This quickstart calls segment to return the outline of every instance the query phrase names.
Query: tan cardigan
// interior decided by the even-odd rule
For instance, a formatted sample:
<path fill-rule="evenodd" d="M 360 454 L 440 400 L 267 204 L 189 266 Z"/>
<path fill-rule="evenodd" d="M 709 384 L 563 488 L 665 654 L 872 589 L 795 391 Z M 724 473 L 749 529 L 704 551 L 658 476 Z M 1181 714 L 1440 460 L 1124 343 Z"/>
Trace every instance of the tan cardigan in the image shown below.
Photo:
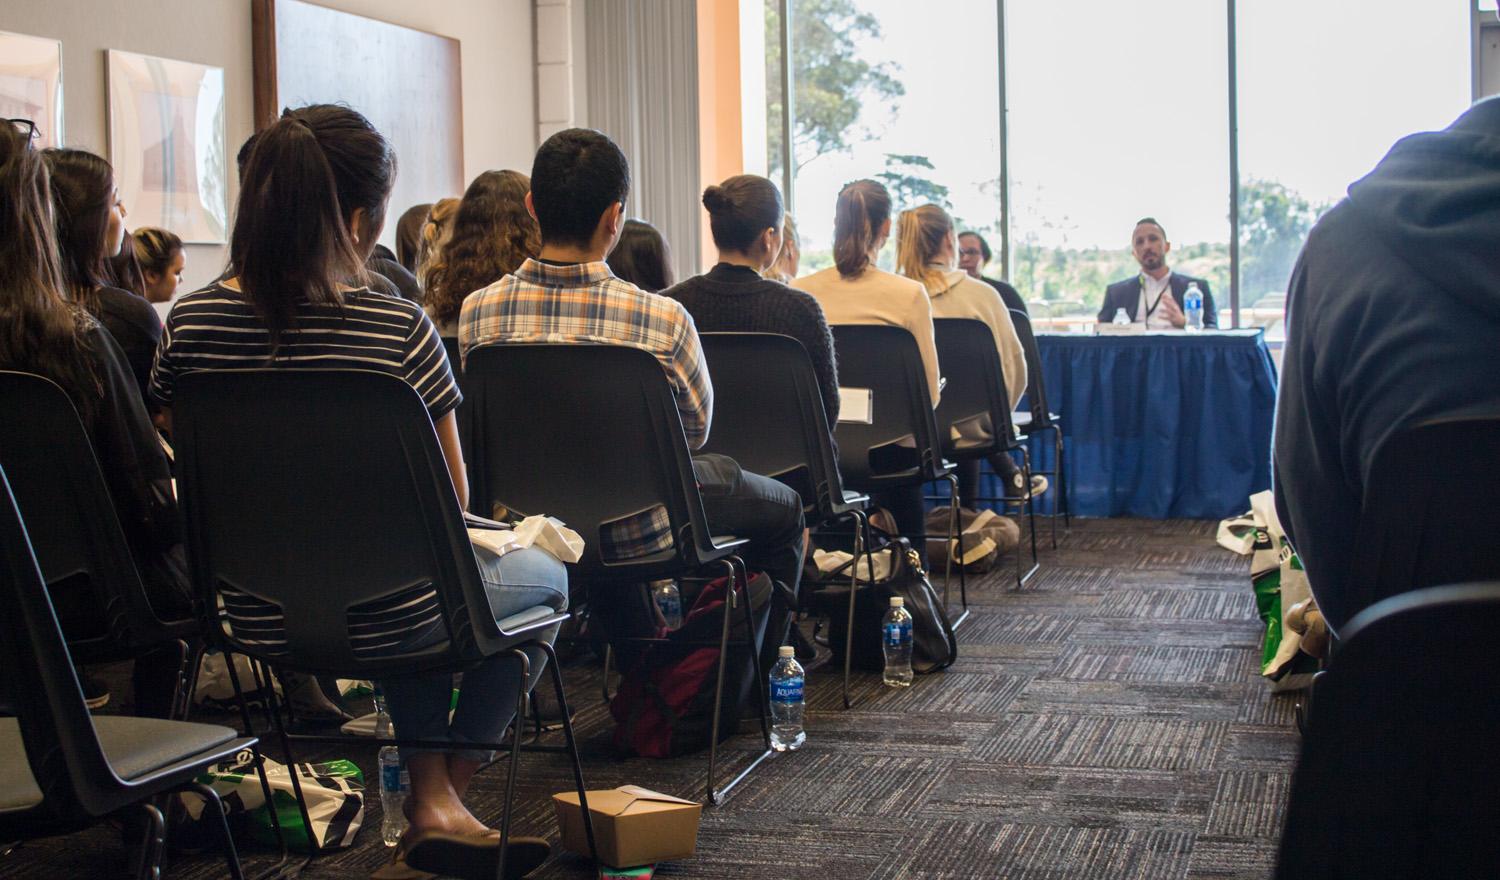
<path fill-rule="evenodd" d="M 931 303 L 922 283 L 871 266 L 852 279 L 843 279 L 835 266 L 792 280 L 791 286 L 811 294 L 821 306 L 829 325 L 887 325 L 906 328 L 915 338 L 926 372 L 933 405 L 937 405 L 939 398 L 939 366 L 935 346 Z"/>
<path fill-rule="evenodd" d="M 1027 386 L 1027 371 L 1024 353 L 1008 309 L 994 288 L 959 270 L 943 272 L 944 287 L 930 292 L 933 318 L 971 318 L 983 321 L 992 331 L 1003 370 L 1010 408 L 1014 411 Z"/>

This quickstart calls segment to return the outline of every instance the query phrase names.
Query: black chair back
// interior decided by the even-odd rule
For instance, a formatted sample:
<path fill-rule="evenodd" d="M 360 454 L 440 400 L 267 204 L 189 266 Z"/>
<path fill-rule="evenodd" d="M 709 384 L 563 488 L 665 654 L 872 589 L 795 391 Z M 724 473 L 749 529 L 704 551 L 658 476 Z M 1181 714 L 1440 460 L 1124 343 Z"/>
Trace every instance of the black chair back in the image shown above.
<path fill-rule="evenodd" d="M 842 388 L 871 390 L 871 423 L 840 421 L 835 429 L 841 473 L 849 484 L 863 490 L 936 479 L 945 472 L 925 369 L 915 340 L 905 328 L 880 325 L 839 325 L 832 327 Z M 893 470 L 872 467 L 871 451 L 898 445 L 905 438 L 915 439 L 911 466 Z"/>
<path fill-rule="evenodd" d="M 1493 466 L 1500 447 L 1500 414 L 1482 417 L 1428 422 L 1395 434 L 1376 451 L 1365 490 L 1352 572 L 1343 596 L 1318 596 L 1320 606 L 1330 621 L 1342 623 L 1383 598 L 1412 589 L 1479 580 L 1500 579 L 1500 544 L 1495 503 L 1500 497 L 1500 470 Z"/>
<path fill-rule="evenodd" d="M 0 409 L 13 415 L 0 421 L 0 463 L 10 475 L 12 491 L 26 520 L 33 549 L 50 591 L 56 596 L 68 595 L 66 621 L 71 651 L 78 662 L 99 662 L 123 659 L 165 641 L 187 637 L 199 629 L 196 619 L 162 622 L 150 604 L 87 433 L 68 395 L 50 379 L 29 373 L 0 371 Z"/>
<path fill-rule="evenodd" d="M 195 589 L 210 614 L 209 629 L 230 650 L 268 659 L 313 672 L 344 673 L 358 669 L 377 679 L 383 671 L 410 673 L 452 666 L 457 658 L 477 663 L 503 641 L 489 614 L 470 615 L 468 608 L 489 608 L 450 477 L 426 407 L 414 389 L 396 376 L 372 371 L 253 369 L 191 372 L 180 378 L 174 401 L 174 429 L 188 556 Z M 390 619 L 389 605 L 435 593 L 449 638 L 419 651 L 400 653 L 358 640 Z M 279 618 L 254 626 L 227 628 L 216 603 L 243 608 L 245 595 L 280 607 Z"/>
<path fill-rule="evenodd" d="M 936 350 L 947 380 L 936 413 L 939 436 L 945 457 L 987 457 L 1014 445 L 1014 431 L 1003 371 L 993 333 L 985 323 L 977 319 L 955 318 L 934 319 Z M 987 421 L 992 440 L 988 443 L 967 442 L 960 448 L 953 437 L 952 426 L 977 419 Z"/>
<path fill-rule="evenodd" d="M 844 510 L 844 492 L 817 377 L 805 348 L 793 337 L 762 333 L 703 333 L 700 337 L 715 389 L 714 425 L 704 451 L 728 455 L 749 471 L 779 480 L 800 493 L 808 519 L 821 519 Z"/>
<path fill-rule="evenodd" d="M 1024 311 L 1011 309 L 1010 313 L 1018 337 L 1021 343 L 1027 370 L 1028 381 L 1026 393 L 1028 406 L 1032 417 L 1031 427 L 1038 428 L 1050 427 L 1052 421 L 1045 386 L 1045 379 L 1038 346 L 1029 315 Z"/>
<path fill-rule="evenodd" d="M 134 799 L 118 795 L 123 785 L 103 753 L 35 555 L 8 480 L 9 469 L 0 469 L 0 637 L 0 663 L 5 671 L 26 754 L 42 804 L 29 812 L 62 824 L 79 822 L 111 812 Z"/>
<path fill-rule="evenodd" d="M 640 580 L 655 571 L 672 575 L 715 554 L 676 404 L 662 364 L 648 352 L 624 346 L 577 344 L 495 344 L 470 350 L 466 372 L 474 441 L 466 453 L 470 473 L 471 507 L 483 515 L 499 508 L 513 515 L 545 514 L 559 517 L 584 537 L 585 550 L 574 570 L 579 578 Z M 604 526 L 662 507 L 667 511 L 673 547 L 638 559 L 616 560 L 603 551 Z"/>
<path fill-rule="evenodd" d="M 1293 778 L 1276 877 L 1282 880 L 1493 877 L 1500 863 L 1500 797 L 1500 699 L 1500 582 L 1421 589 L 1388 598 L 1361 612 L 1348 626 L 1327 670 L 1317 678 L 1300 761 Z"/>

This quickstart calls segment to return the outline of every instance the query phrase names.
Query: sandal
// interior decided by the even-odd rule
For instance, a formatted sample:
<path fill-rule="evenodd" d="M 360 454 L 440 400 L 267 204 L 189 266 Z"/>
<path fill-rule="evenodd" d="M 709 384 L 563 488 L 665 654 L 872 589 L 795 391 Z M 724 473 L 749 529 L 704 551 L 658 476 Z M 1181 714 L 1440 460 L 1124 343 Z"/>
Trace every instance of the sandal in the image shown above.
<path fill-rule="evenodd" d="M 414 868 L 464 880 L 487 880 L 494 877 L 500 850 L 498 833 L 476 837 L 434 832 L 427 832 L 416 836 L 406 854 L 407 864 Z M 545 862 L 551 852 L 549 844 L 541 838 L 512 836 L 506 848 L 505 880 L 519 880 Z"/>
<path fill-rule="evenodd" d="M 372 873 L 371 880 L 429 880 L 437 875 L 411 867 L 406 860 L 407 851 L 405 846 L 399 845 L 394 849 L 392 863 L 383 866 Z"/>

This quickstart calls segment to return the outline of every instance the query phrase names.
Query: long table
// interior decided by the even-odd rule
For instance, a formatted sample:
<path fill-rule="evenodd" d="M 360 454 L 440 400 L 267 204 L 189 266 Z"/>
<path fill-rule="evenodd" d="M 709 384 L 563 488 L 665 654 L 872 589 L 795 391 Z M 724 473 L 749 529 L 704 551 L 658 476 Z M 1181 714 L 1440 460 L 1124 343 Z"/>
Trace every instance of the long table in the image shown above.
<path fill-rule="evenodd" d="M 1276 370 L 1260 329 L 1120 335 L 1041 334 L 1037 336 L 1051 411 L 1062 416 L 1070 512 L 1081 516 L 1220 519 L 1247 510 L 1249 495 L 1270 488 L 1271 435 L 1276 395 Z M 1053 453 L 1049 435 L 1031 446 L 1034 468 L 1052 470 Z"/>

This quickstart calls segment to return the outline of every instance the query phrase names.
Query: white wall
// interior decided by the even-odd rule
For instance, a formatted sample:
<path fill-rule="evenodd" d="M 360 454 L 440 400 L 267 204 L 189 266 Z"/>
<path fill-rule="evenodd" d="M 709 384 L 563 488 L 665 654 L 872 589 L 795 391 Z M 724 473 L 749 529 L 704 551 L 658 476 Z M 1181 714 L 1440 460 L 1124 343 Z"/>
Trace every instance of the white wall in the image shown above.
<path fill-rule="evenodd" d="M 62 40 L 66 144 L 108 156 L 104 50 L 113 48 L 225 68 L 227 150 L 232 156 L 252 129 L 251 0 L 0 0 L 0 29 Z M 529 170 L 535 146 L 534 75 L 531 0 L 318 0 L 322 5 L 460 39 L 461 44 L 466 180 L 491 167 Z M 225 248 L 213 245 L 190 245 L 184 283 L 188 291 L 216 277 L 224 264 Z M 231 180 L 230 199 L 238 195 L 235 181 Z M 407 206 L 391 206 L 397 214 Z"/>

